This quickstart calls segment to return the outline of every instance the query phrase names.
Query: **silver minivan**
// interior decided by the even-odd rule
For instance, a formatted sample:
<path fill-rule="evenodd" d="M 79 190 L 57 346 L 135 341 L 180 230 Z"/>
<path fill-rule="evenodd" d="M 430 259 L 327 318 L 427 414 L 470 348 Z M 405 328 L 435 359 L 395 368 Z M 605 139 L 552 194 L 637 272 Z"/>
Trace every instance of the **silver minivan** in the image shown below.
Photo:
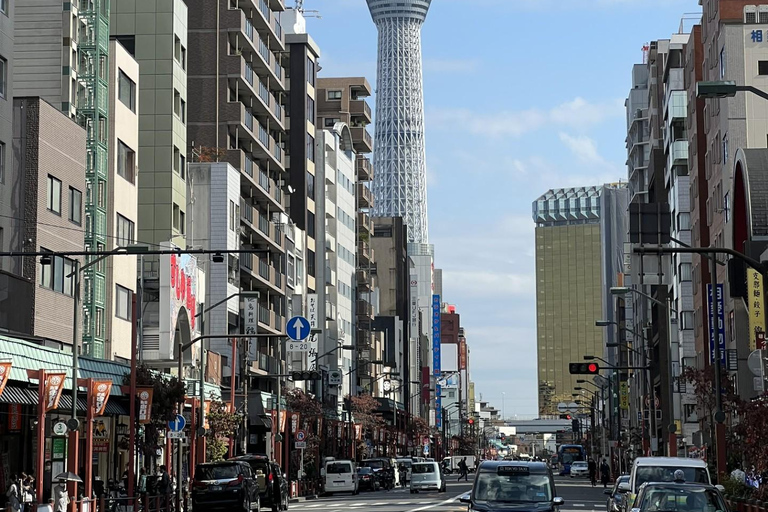
<path fill-rule="evenodd" d="M 431 490 L 441 492 L 446 492 L 446 480 L 441 467 L 437 462 L 420 462 L 418 463 L 413 463 L 411 469 L 410 492 L 415 493 L 423 490 L 427 491 Z"/>

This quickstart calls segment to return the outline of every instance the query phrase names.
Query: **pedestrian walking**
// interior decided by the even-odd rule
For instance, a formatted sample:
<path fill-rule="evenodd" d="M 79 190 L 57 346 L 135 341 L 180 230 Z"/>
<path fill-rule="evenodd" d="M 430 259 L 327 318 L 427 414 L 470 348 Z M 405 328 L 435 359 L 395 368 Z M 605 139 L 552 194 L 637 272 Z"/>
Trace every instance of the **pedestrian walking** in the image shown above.
<path fill-rule="evenodd" d="M 465 457 L 458 463 L 460 474 L 458 480 L 459 481 L 461 481 L 462 477 L 467 481 L 468 481 L 468 467 L 466 461 L 466 457 Z"/>
<path fill-rule="evenodd" d="M 590 481 L 593 487 L 595 487 L 597 482 L 597 465 L 594 459 L 590 456 L 588 463 L 588 469 Z"/>
<path fill-rule="evenodd" d="M 158 489 L 163 505 L 164 510 L 170 510 L 171 498 L 173 490 L 172 482 L 166 466 L 162 465 L 160 468 L 160 476 L 158 485 Z"/>
<path fill-rule="evenodd" d="M 8 506 L 11 512 L 21 512 L 22 506 L 20 485 L 20 481 L 16 474 L 12 474 L 10 481 L 9 486 L 6 492 L 6 496 L 8 499 Z"/>
<path fill-rule="evenodd" d="M 606 459 L 604 458 L 602 462 L 600 468 L 602 485 L 606 488 L 608 483 L 610 479 L 610 468 L 608 464 Z"/>
<path fill-rule="evenodd" d="M 54 498 L 55 502 L 54 507 L 54 512 L 66 512 L 69 504 L 70 500 L 66 487 L 66 483 L 60 481 L 54 488 Z"/>

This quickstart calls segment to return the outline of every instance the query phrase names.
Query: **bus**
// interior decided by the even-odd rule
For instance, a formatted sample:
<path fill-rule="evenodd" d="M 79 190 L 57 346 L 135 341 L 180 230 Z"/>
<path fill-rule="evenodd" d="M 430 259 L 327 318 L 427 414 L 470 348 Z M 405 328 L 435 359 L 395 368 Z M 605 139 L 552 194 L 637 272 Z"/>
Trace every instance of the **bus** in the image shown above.
<path fill-rule="evenodd" d="M 570 466 L 572 462 L 579 461 L 586 461 L 586 453 L 584 448 L 582 445 L 568 444 L 562 444 L 558 449 L 557 459 L 560 467 L 560 475 L 566 475 L 570 474 Z"/>

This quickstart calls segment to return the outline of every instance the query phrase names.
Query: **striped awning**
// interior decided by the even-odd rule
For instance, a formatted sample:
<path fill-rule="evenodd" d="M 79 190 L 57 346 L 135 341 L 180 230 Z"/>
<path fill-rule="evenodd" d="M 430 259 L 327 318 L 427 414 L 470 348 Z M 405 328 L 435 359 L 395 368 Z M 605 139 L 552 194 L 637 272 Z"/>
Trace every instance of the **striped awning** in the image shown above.
<path fill-rule="evenodd" d="M 37 390 L 14 385 L 8 384 L 0 395 L 0 403 L 38 406 L 38 394 Z M 105 415 L 129 415 L 129 412 L 120 400 L 115 397 L 110 397 L 105 408 Z M 71 411 L 72 403 L 71 395 L 63 394 L 60 399 L 59 406 L 57 410 L 61 412 Z M 84 394 L 78 395 L 78 411 L 84 414 L 87 406 Z"/>
<path fill-rule="evenodd" d="M 0 403 L 10 404 L 31 405 L 38 405 L 38 395 L 37 391 L 20 386 L 16 386 L 8 383 L 0 396 Z"/>

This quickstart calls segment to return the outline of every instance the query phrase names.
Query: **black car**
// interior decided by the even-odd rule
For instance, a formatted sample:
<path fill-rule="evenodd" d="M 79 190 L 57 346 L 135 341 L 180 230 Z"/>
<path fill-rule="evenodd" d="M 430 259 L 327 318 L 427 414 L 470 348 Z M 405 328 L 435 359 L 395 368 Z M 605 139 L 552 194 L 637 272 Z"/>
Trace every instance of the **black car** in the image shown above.
<path fill-rule="evenodd" d="M 262 507 L 270 507 L 273 512 L 277 512 L 283 510 L 288 510 L 290 493 L 288 483 L 279 465 L 272 461 L 265 455 L 250 454 L 237 457 L 229 460 L 245 462 L 249 464 L 255 476 L 259 486 L 259 493 Z"/>
<path fill-rule="evenodd" d="M 395 469 L 390 459 L 381 457 L 381 458 L 364 459 L 359 465 L 361 467 L 369 467 L 374 471 L 382 487 L 388 490 L 394 488 L 395 480 Z"/>
<path fill-rule="evenodd" d="M 686 483 L 679 480 L 674 482 L 651 482 L 642 484 L 631 507 L 632 512 L 659 511 L 678 512 L 715 510 L 724 512 L 729 510 L 718 487 L 707 484 L 695 483 Z"/>
<path fill-rule="evenodd" d="M 375 491 L 380 488 L 380 482 L 375 473 L 373 469 L 369 467 L 359 467 L 357 470 L 359 486 L 359 490 L 368 490 Z"/>
<path fill-rule="evenodd" d="M 247 512 L 260 511 L 260 504 L 258 490 L 258 485 L 250 466 L 246 463 L 234 461 L 227 461 L 223 462 L 197 464 L 195 471 L 195 477 L 192 487 L 191 495 L 193 508 L 199 510 L 228 509 Z"/>
<path fill-rule="evenodd" d="M 558 512 L 560 506 L 564 505 L 564 500 L 556 495 L 555 483 L 551 472 L 546 463 L 538 462 L 506 461 L 483 461 L 478 468 L 474 479 L 472 491 L 460 497 L 460 502 L 469 504 L 469 508 L 474 511 L 513 512 Z"/>
<path fill-rule="evenodd" d="M 605 489 L 604 492 L 608 496 L 606 504 L 606 512 L 620 512 L 622 508 L 622 505 L 625 493 L 618 489 L 622 483 L 628 483 L 630 476 L 625 474 L 618 477 L 611 489 Z"/>

